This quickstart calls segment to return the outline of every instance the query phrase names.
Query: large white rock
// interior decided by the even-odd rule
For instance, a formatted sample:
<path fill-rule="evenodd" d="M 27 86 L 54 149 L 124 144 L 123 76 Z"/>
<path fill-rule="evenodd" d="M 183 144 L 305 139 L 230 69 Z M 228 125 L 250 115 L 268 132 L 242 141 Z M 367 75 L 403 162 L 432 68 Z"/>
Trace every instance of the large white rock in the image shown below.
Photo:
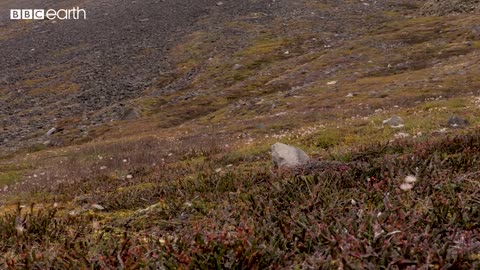
<path fill-rule="evenodd" d="M 276 142 L 278 143 L 273 144 L 271 149 L 272 153 L 272 159 L 274 164 L 277 168 L 284 167 L 293 167 L 301 165 L 307 163 L 309 159 L 308 155 L 302 150 L 298 148 L 285 144 Z"/>

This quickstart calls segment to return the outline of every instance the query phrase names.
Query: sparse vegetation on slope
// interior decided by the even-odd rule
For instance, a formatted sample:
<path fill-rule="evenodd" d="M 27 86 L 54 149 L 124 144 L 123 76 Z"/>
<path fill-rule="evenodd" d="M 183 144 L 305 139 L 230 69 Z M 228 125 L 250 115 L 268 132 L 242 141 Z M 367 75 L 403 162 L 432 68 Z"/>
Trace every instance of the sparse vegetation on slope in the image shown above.
<path fill-rule="evenodd" d="M 197 20 L 186 36 L 167 51 L 171 69 L 156 75 L 122 106 L 118 113 L 134 111 L 134 116 L 116 121 L 90 126 L 77 115 L 59 119 L 51 136 L 37 130 L 24 140 L 40 142 L 13 154 L 0 154 L 0 268 L 201 269 L 390 269 L 429 268 L 480 269 L 480 188 L 479 183 L 480 135 L 478 115 L 480 111 L 479 17 L 471 14 L 440 16 L 419 15 L 425 3 L 420 1 L 302 1 L 264 1 L 223 1 Z M 68 95 L 83 90 L 80 84 L 59 83 L 74 70 L 44 69 L 52 74 L 48 77 L 36 76 L 17 82 L 41 97 L 51 92 Z M 273 169 L 269 146 L 278 141 L 302 148 L 312 159 L 309 163 L 293 169 Z M 111 116 L 111 109 L 119 104 L 114 102 L 107 108 L 92 111 L 92 115 Z M 151 47 L 139 51 L 140 59 L 156 60 Z M 79 47 L 56 52 L 56 57 L 75 52 Z"/>

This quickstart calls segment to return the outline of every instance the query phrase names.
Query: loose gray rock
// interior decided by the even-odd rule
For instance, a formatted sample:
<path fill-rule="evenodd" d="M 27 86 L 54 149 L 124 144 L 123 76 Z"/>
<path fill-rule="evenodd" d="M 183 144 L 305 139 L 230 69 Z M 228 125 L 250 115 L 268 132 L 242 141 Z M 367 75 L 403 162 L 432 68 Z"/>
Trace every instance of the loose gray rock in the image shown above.
<path fill-rule="evenodd" d="M 127 108 L 121 118 L 122 121 L 126 121 L 133 120 L 137 119 L 141 117 L 141 114 L 139 110 L 135 108 Z"/>
<path fill-rule="evenodd" d="M 308 155 L 302 150 L 298 148 L 285 144 L 277 142 L 273 145 L 271 149 L 272 153 L 272 158 L 275 168 L 286 167 L 293 167 L 301 165 L 307 163 L 310 159 Z"/>
<path fill-rule="evenodd" d="M 394 138 L 397 139 L 401 139 L 410 137 L 410 134 L 402 132 L 401 132 L 394 134 Z"/>
<path fill-rule="evenodd" d="M 104 210 L 106 209 L 102 206 L 98 204 L 93 204 L 92 203 L 91 208 L 98 210 Z"/>
<path fill-rule="evenodd" d="M 46 136 L 49 136 L 56 132 L 57 129 L 54 127 L 50 129 L 46 134 Z"/>
<path fill-rule="evenodd" d="M 476 39 L 480 39 L 480 25 L 475 25 L 474 27 L 473 25 L 471 32 L 475 38 Z"/>
<path fill-rule="evenodd" d="M 235 70 L 243 69 L 244 67 L 244 65 L 238 64 L 238 63 L 234 65 L 233 68 Z"/>
<path fill-rule="evenodd" d="M 387 125 L 393 128 L 400 128 L 404 126 L 404 122 L 402 118 L 398 116 L 394 116 L 390 118 L 383 121 L 383 125 Z"/>
<path fill-rule="evenodd" d="M 448 121 L 448 126 L 452 128 L 463 128 L 467 126 L 468 125 L 468 121 L 467 120 L 456 115 L 455 115 L 451 117 L 450 118 Z"/>

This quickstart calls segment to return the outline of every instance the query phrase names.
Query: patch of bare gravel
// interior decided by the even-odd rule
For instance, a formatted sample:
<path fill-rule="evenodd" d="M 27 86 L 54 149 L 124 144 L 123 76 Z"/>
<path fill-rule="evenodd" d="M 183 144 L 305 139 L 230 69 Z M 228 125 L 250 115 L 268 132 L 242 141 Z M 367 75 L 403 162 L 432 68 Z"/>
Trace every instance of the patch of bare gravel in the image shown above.
<path fill-rule="evenodd" d="M 421 9 L 421 13 L 427 15 L 434 15 L 439 16 L 451 14 L 468 13 L 478 12 L 480 9 L 480 0 L 430 0 L 425 3 Z"/>
<path fill-rule="evenodd" d="M 215 0 L 137 0 L 121 1 L 112 0 L 56 1 L 45 0 L 40 2 L 29 0 L 5 1 L 0 4 L 0 11 L 5 14 L 0 21 L 0 33 L 10 33 L 0 41 L 0 112 L 1 116 L 0 148 L 17 148 L 19 142 L 44 141 L 41 136 L 64 120 L 77 124 L 80 136 L 81 127 L 106 123 L 121 117 L 126 109 L 129 100 L 139 97 L 156 79 L 161 73 L 170 72 L 174 69 L 166 55 L 169 49 L 191 32 L 198 30 L 198 22 L 203 18 L 210 16 L 217 16 L 219 21 L 227 21 L 234 17 L 251 12 L 260 12 L 269 13 L 269 9 L 276 8 L 272 0 L 250 1 L 240 1 L 226 0 L 219 6 Z M 87 20 L 69 21 L 36 21 L 30 22 L 5 20 L 10 8 L 69 8 L 79 6 L 87 10 Z"/>

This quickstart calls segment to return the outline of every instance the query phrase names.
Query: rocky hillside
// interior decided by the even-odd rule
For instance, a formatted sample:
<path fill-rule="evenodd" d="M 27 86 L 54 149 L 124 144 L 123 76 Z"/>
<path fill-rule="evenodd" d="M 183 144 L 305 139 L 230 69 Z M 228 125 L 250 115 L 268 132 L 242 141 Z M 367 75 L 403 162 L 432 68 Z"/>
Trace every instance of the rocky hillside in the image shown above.
<path fill-rule="evenodd" d="M 187 36 L 197 30 L 219 26 L 238 17 L 253 13 L 275 15 L 280 8 L 268 1 L 223 1 L 221 6 L 215 1 L 152 1 L 139 2 L 97 1 L 81 1 L 81 7 L 89 12 L 87 20 L 69 21 L 39 21 L 27 22 L 9 21 L 4 17 L 0 34 L 1 58 L 0 75 L 0 105 L 2 112 L 0 142 L 2 149 L 18 149 L 25 145 L 49 141 L 54 145 L 64 145 L 80 138 L 88 139 L 96 136 L 93 127 L 128 118 L 129 112 L 133 110 L 132 100 L 139 97 L 157 96 L 166 91 L 176 91 L 188 85 L 195 71 L 189 70 L 190 75 L 178 73 L 169 52 Z M 44 1 L 37 7 L 62 8 L 75 6 L 77 1 Z M 1 3 L 2 12 L 7 13 L 10 8 L 29 7 L 32 1 L 8 2 Z M 52 140 L 43 136 L 53 127 L 60 133 Z M 209 23 L 202 26 L 201 22 L 208 19 Z"/>
<path fill-rule="evenodd" d="M 434 15 L 441 15 L 467 13 L 478 13 L 480 9 L 480 1 L 476 0 L 428 0 L 424 5 L 421 10 L 423 14 Z"/>
<path fill-rule="evenodd" d="M 480 17 L 471 9 L 476 1 L 352 0 L 252 0 L 220 1 L 198 0 L 79 1 L 88 11 L 88 20 L 57 22 L 46 21 L 26 22 L 0 19 L 0 104 L 2 129 L 0 137 L 0 268 L 187 269 L 478 269 L 480 265 L 480 189 L 478 183 L 480 152 L 480 65 Z M 29 4 L 30 0 L 0 2 L 0 10 Z M 74 1 L 44 1 L 45 6 L 71 5 Z"/>

